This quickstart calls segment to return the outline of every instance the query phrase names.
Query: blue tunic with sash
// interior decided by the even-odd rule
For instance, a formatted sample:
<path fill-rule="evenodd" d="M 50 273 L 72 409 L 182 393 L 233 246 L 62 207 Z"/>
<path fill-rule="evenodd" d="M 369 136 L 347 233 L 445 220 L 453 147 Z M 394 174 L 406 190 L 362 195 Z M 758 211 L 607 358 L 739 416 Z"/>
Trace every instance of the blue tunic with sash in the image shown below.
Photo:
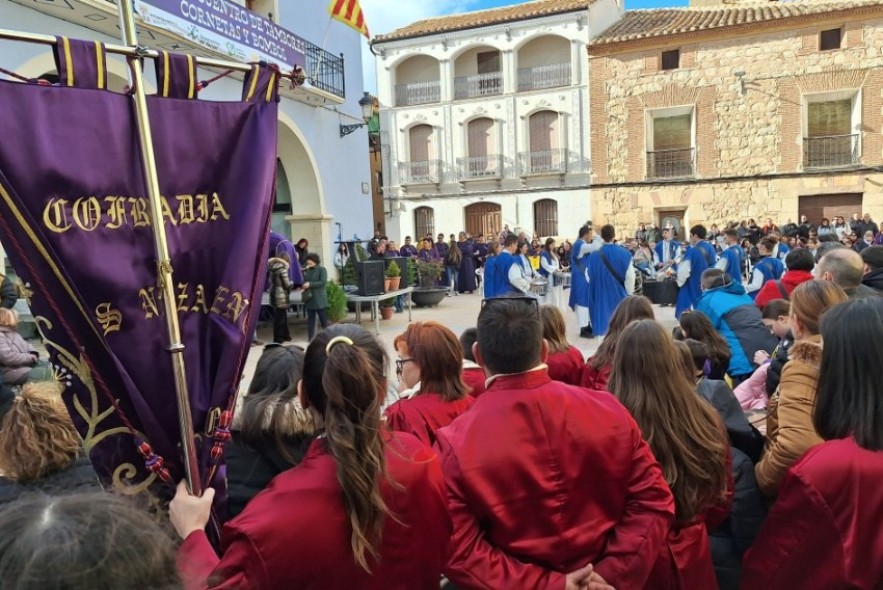
<path fill-rule="evenodd" d="M 606 333 L 610 318 L 621 301 L 627 297 L 627 292 L 624 286 L 623 281 L 631 263 L 632 256 L 624 247 L 614 244 L 605 244 L 600 250 L 588 258 L 589 281 L 588 285 L 590 306 L 590 313 L 593 323 L 595 334 L 602 335 Z M 615 273 L 610 270 L 604 262 L 605 258 Z M 620 275 L 615 278 L 614 274 Z"/>
<path fill-rule="evenodd" d="M 675 314 L 677 319 L 686 311 L 696 307 L 702 294 L 701 285 L 701 274 L 710 267 L 708 260 L 713 265 L 715 260 L 714 255 L 708 257 L 701 244 L 710 245 L 705 242 L 701 242 L 693 246 L 688 247 L 684 254 L 683 263 L 689 262 L 690 268 L 690 274 L 688 279 L 681 287 L 676 301 Z"/>
<path fill-rule="evenodd" d="M 573 245 L 571 252 L 571 286 L 569 298 L 569 305 L 573 310 L 576 306 L 585 307 L 589 307 L 589 293 L 588 284 L 585 277 L 586 263 L 590 255 L 579 258 L 579 253 L 583 246 L 587 243 L 581 239 L 577 239 Z"/>

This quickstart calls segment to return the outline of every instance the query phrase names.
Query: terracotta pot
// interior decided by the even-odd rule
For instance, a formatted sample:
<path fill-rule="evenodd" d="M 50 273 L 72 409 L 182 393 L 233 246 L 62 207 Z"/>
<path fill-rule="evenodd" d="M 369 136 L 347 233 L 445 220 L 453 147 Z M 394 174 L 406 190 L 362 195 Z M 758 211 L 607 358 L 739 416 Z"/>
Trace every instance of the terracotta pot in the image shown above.
<path fill-rule="evenodd" d="M 385 292 L 387 292 L 391 291 L 391 279 L 389 278 L 385 278 L 385 283 L 384 281 L 385 289 L 384 287 Z"/>
<path fill-rule="evenodd" d="M 394 314 L 394 307 L 380 307 L 381 318 L 384 320 L 388 320 L 392 318 Z"/>
<path fill-rule="evenodd" d="M 387 285 L 387 291 L 397 291 L 400 287 L 401 277 L 394 277 L 386 279 Z"/>

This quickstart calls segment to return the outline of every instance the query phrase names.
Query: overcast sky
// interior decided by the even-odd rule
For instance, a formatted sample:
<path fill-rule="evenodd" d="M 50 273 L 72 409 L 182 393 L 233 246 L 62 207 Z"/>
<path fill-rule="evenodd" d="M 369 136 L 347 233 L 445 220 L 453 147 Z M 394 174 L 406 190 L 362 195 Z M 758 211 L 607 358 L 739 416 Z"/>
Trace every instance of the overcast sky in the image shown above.
<path fill-rule="evenodd" d="M 383 34 L 421 19 L 428 17 L 476 10 L 520 3 L 520 0 L 360 0 L 360 4 L 365 14 L 368 26 L 372 35 Z M 376 82 L 375 59 L 365 42 L 363 46 L 362 60 L 365 79 L 365 90 L 376 93 Z M 686 5 L 688 0 L 626 0 L 626 9 L 651 8 Z"/>

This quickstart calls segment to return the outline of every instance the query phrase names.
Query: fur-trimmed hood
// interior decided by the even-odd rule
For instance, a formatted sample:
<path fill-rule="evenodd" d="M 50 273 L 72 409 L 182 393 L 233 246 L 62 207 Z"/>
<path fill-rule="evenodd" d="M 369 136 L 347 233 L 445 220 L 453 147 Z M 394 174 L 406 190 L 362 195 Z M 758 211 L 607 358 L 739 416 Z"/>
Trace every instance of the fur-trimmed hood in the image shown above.
<path fill-rule="evenodd" d="M 820 368 L 822 355 L 821 336 L 811 336 L 811 337 L 795 342 L 789 350 L 789 360 L 800 362 L 809 366 L 817 370 Z"/>
<path fill-rule="evenodd" d="M 264 432 L 270 432 L 272 424 L 272 418 L 277 411 L 284 412 L 285 418 L 281 423 L 287 426 L 283 432 L 279 433 L 283 436 L 292 436 L 313 434 L 317 431 L 313 418 L 307 410 L 303 409 L 297 397 L 286 399 L 275 395 L 273 399 L 265 401 L 260 420 L 260 430 Z M 240 407 L 240 411 L 236 412 L 232 427 L 236 430 L 241 430 L 241 421 L 244 413 Z M 242 405 L 248 404 L 248 394 L 242 398 Z"/>

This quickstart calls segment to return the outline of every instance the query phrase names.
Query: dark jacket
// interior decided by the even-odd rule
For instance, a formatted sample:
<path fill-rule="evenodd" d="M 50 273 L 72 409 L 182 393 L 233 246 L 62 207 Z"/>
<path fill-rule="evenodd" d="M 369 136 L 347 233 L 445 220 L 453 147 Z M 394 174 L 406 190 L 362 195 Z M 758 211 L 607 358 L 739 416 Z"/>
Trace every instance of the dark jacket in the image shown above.
<path fill-rule="evenodd" d="M 326 309 L 328 306 L 327 281 L 327 270 L 323 267 L 317 265 L 304 271 L 304 281 L 309 284 L 310 297 L 306 301 L 304 305 L 305 309 L 310 310 L 315 310 Z"/>
<path fill-rule="evenodd" d="M 875 290 L 883 294 L 883 267 L 869 272 L 863 277 L 862 284 Z"/>
<path fill-rule="evenodd" d="M 269 259 L 268 265 L 268 269 L 270 276 L 270 300 L 273 307 L 279 309 L 287 309 L 290 305 L 289 295 L 292 285 L 289 276 L 289 263 L 280 258 L 273 257 Z"/>
<path fill-rule="evenodd" d="M 8 478 L 0 477 L 0 504 L 6 504 L 17 499 L 22 495 L 28 493 L 40 492 L 48 494 L 60 494 L 69 495 L 75 493 L 97 492 L 102 490 L 97 476 L 88 457 L 84 456 L 77 459 L 70 467 L 37 480 L 25 483 L 20 483 Z"/>
<path fill-rule="evenodd" d="M 8 309 L 12 309 L 17 301 L 18 297 L 18 292 L 14 283 L 8 276 L 4 276 L 0 285 L 0 307 Z"/>
<path fill-rule="evenodd" d="M 867 297 L 876 297 L 881 295 L 880 292 L 864 284 L 860 284 L 856 287 L 846 288 L 844 290 L 850 300 L 866 298 Z"/>
<path fill-rule="evenodd" d="M 767 513 L 766 502 L 758 487 L 754 471 L 754 465 L 747 455 L 735 448 L 731 447 L 732 473 L 734 480 L 733 502 L 729 517 L 719 526 L 709 532 L 712 560 L 720 590 L 738 590 L 740 585 L 742 556 L 752 544 L 762 525 Z"/>
<path fill-rule="evenodd" d="M 757 429 L 749 423 L 735 395 L 725 381 L 717 380 L 701 379 L 697 385 L 697 392 L 712 404 L 723 420 L 731 445 L 749 457 L 753 463 L 759 460 L 764 446 L 764 438 Z"/>
<path fill-rule="evenodd" d="M 770 360 L 770 366 L 767 373 L 767 379 L 765 389 L 768 397 L 773 395 L 778 387 L 783 369 L 788 360 L 788 355 L 790 348 L 793 344 L 793 337 L 790 333 L 779 344 Z"/>
<path fill-rule="evenodd" d="M 243 442 L 239 431 L 233 431 L 233 438 L 226 446 L 225 451 L 228 493 L 227 506 L 227 520 L 231 520 L 244 510 L 249 501 L 260 492 L 280 473 L 300 463 L 314 438 L 313 434 L 292 434 L 285 441 L 287 450 L 294 462 L 289 462 L 272 443 L 248 446 Z"/>

